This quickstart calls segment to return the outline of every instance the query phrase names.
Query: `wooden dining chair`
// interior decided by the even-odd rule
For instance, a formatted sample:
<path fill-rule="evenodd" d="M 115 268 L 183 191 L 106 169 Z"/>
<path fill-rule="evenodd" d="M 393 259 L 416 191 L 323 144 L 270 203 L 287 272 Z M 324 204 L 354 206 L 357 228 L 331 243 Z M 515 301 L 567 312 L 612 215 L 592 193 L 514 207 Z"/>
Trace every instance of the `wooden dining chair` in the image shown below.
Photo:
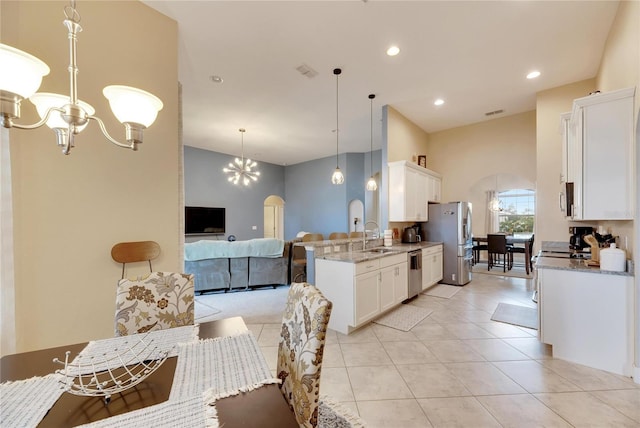
<path fill-rule="evenodd" d="M 136 242 L 122 242 L 114 245 L 111 250 L 111 255 L 114 261 L 122 264 L 122 279 L 125 275 L 125 267 L 126 263 L 141 262 L 148 261 L 150 270 L 151 273 L 153 271 L 151 261 L 160 255 L 160 247 L 158 243 L 154 241 L 138 241 Z"/>
<path fill-rule="evenodd" d="M 334 232 L 329 235 L 329 240 L 346 239 L 350 236 L 346 233 L 344 232 Z"/>
<path fill-rule="evenodd" d="M 487 251 L 488 247 L 486 243 L 482 243 L 478 241 L 472 248 L 472 262 L 474 265 L 480 262 L 480 252 L 483 251 Z"/>
<path fill-rule="evenodd" d="M 290 288 L 285 308 L 283 313 L 281 335 L 278 348 L 277 371 L 277 376 L 282 382 L 280 386 L 281 391 L 293 412 L 300 427 L 312 428 L 318 426 L 320 376 L 327 328 L 332 308 L 332 302 L 325 298 L 320 290 L 311 284 L 303 283 L 293 283 Z"/>
<path fill-rule="evenodd" d="M 364 232 L 360 231 L 353 231 L 349 233 L 349 238 L 363 238 Z"/>
<path fill-rule="evenodd" d="M 532 259 L 534 239 L 533 233 L 531 237 L 524 245 L 528 247 L 529 260 L 524 260 L 527 276 L 533 269 L 533 263 Z M 515 253 L 527 254 L 527 251 L 525 251 L 525 247 L 521 247 L 511 246 L 508 250 L 512 255 Z"/>
<path fill-rule="evenodd" d="M 305 282 L 306 280 L 307 266 L 306 251 L 303 246 L 293 246 L 291 265 L 292 272 L 296 272 L 292 277 L 291 282 Z M 314 233 L 307 233 L 302 238 L 302 242 L 307 242 L 320 241 L 324 240 L 324 236 L 322 234 Z"/>
<path fill-rule="evenodd" d="M 190 274 L 167 272 L 152 272 L 147 276 L 134 279 L 122 279 L 118 282 L 116 298 L 115 331 L 115 336 L 121 336 L 190 325 L 194 325 L 194 276 Z"/>
<path fill-rule="evenodd" d="M 506 272 L 507 266 L 510 271 L 512 263 L 512 256 L 507 245 L 506 239 L 506 235 L 502 234 L 488 234 L 487 237 L 488 265 L 488 271 L 502 258 L 503 272 Z"/>

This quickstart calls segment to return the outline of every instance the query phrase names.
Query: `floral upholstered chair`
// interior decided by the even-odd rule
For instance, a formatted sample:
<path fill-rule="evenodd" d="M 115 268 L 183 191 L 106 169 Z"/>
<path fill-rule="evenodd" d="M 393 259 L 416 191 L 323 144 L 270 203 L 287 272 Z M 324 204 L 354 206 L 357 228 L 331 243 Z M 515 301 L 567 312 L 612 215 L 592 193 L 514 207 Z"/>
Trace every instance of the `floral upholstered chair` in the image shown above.
<path fill-rule="evenodd" d="M 282 382 L 280 387 L 284 396 L 293 412 L 300 427 L 316 427 L 318 423 L 318 415 L 320 376 L 326 332 L 332 308 L 332 304 L 315 286 L 304 283 L 291 283 L 286 305 L 283 315 L 281 335 L 278 352 L 277 375 Z"/>
<path fill-rule="evenodd" d="M 189 274 L 166 272 L 152 272 L 148 276 L 135 279 L 123 279 L 118 282 L 116 302 L 115 331 L 115 336 L 121 336 L 194 324 L 194 286 L 193 275 Z"/>

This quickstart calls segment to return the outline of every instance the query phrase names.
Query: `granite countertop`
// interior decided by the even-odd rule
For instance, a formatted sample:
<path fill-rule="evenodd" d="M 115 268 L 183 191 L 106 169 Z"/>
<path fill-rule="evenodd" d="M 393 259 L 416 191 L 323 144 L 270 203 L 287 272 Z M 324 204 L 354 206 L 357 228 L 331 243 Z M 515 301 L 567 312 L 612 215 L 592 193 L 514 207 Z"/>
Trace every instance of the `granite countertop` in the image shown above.
<path fill-rule="evenodd" d="M 358 263 L 393 255 L 401 254 L 420 249 L 428 248 L 433 246 L 442 245 L 442 242 L 421 242 L 408 244 L 394 241 L 392 247 L 383 247 L 379 246 L 374 248 L 369 248 L 365 251 L 359 250 L 346 251 L 337 253 L 331 253 L 315 257 L 318 259 L 354 263 Z M 374 252 L 375 248 L 384 248 L 384 252 Z M 335 243 L 336 241 L 329 241 Z"/>
<path fill-rule="evenodd" d="M 584 260 L 580 259 L 545 257 L 539 254 L 535 265 L 536 269 L 544 269 L 567 270 L 576 271 L 609 275 L 630 276 L 634 276 L 633 271 L 625 272 L 604 271 L 597 267 L 587 266 Z"/>

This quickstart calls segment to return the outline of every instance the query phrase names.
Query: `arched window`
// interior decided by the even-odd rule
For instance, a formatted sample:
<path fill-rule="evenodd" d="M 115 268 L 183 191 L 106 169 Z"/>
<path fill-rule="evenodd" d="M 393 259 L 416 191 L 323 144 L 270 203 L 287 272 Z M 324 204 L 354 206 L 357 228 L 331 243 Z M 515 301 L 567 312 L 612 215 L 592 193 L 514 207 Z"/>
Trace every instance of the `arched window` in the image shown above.
<path fill-rule="evenodd" d="M 524 189 L 512 189 L 498 193 L 498 197 L 501 203 L 501 209 L 498 214 L 499 222 L 499 232 L 532 234 L 533 233 L 535 208 L 535 191 Z"/>

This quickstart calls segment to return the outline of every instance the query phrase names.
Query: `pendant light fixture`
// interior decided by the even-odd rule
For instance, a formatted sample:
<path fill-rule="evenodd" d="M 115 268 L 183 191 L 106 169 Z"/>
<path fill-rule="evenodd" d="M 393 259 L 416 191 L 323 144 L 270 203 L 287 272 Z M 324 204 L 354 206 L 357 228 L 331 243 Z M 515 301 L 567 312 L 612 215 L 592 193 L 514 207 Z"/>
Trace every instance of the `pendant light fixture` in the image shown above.
<path fill-rule="evenodd" d="M 371 131 L 370 136 L 371 134 L 370 147 L 370 169 L 371 175 L 366 185 L 366 191 L 376 191 L 378 187 L 375 179 L 373 174 L 373 158 L 372 160 L 373 152 L 372 146 L 373 144 L 373 99 L 375 98 L 375 94 L 369 94 L 371 114 L 370 113 L 371 121 Z"/>
<path fill-rule="evenodd" d="M 338 98 L 339 93 L 338 88 L 338 84 L 339 76 L 341 73 L 341 68 L 337 68 L 332 71 L 336 77 L 336 127 L 335 131 L 336 135 L 336 168 L 331 177 L 331 182 L 335 185 L 339 185 L 344 183 L 344 176 L 342 172 L 339 167 L 338 161 L 339 147 L 339 122 L 338 105 L 339 107 Z"/>
<path fill-rule="evenodd" d="M 261 173 L 252 169 L 258 166 L 256 162 L 250 159 L 244 159 L 244 153 L 243 136 L 246 131 L 243 127 L 238 130 L 241 134 L 241 158 L 235 158 L 235 161 L 229 163 L 228 167 L 223 168 L 223 172 L 229 174 L 228 181 L 234 184 L 240 184 L 247 186 L 252 182 L 250 181 L 256 182 Z"/>
<path fill-rule="evenodd" d="M 109 101 L 111 109 L 118 120 L 124 125 L 126 143 L 119 142 L 109 135 L 102 120 L 94 115 L 95 111 L 92 106 L 78 99 L 78 89 L 77 80 L 78 68 L 76 63 L 78 34 L 82 31 L 79 14 L 75 7 L 75 0 L 71 0 L 70 4 L 63 9 L 66 18 L 63 22 L 68 29 L 69 51 L 69 76 L 70 86 L 68 95 L 63 95 L 48 93 L 36 93 L 41 84 L 43 76 L 49 74 L 50 69 L 44 62 L 27 53 L 7 45 L 0 43 L 0 117 L 0 125 L 6 128 L 14 128 L 26 130 L 38 128 L 46 124 L 55 132 L 58 145 L 64 154 L 68 154 L 74 145 L 74 137 L 82 131 L 91 120 L 96 121 L 107 140 L 117 146 L 137 150 L 137 145 L 143 142 L 143 131 L 155 121 L 158 111 L 163 108 L 163 103 L 159 98 L 143 90 L 126 86 L 116 85 L 108 86 L 103 89 L 103 94 Z M 20 119 L 21 102 L 27 98 L 34 104 L 41 120 L 33 125 L 14 124 L 14 119 Z"/>

